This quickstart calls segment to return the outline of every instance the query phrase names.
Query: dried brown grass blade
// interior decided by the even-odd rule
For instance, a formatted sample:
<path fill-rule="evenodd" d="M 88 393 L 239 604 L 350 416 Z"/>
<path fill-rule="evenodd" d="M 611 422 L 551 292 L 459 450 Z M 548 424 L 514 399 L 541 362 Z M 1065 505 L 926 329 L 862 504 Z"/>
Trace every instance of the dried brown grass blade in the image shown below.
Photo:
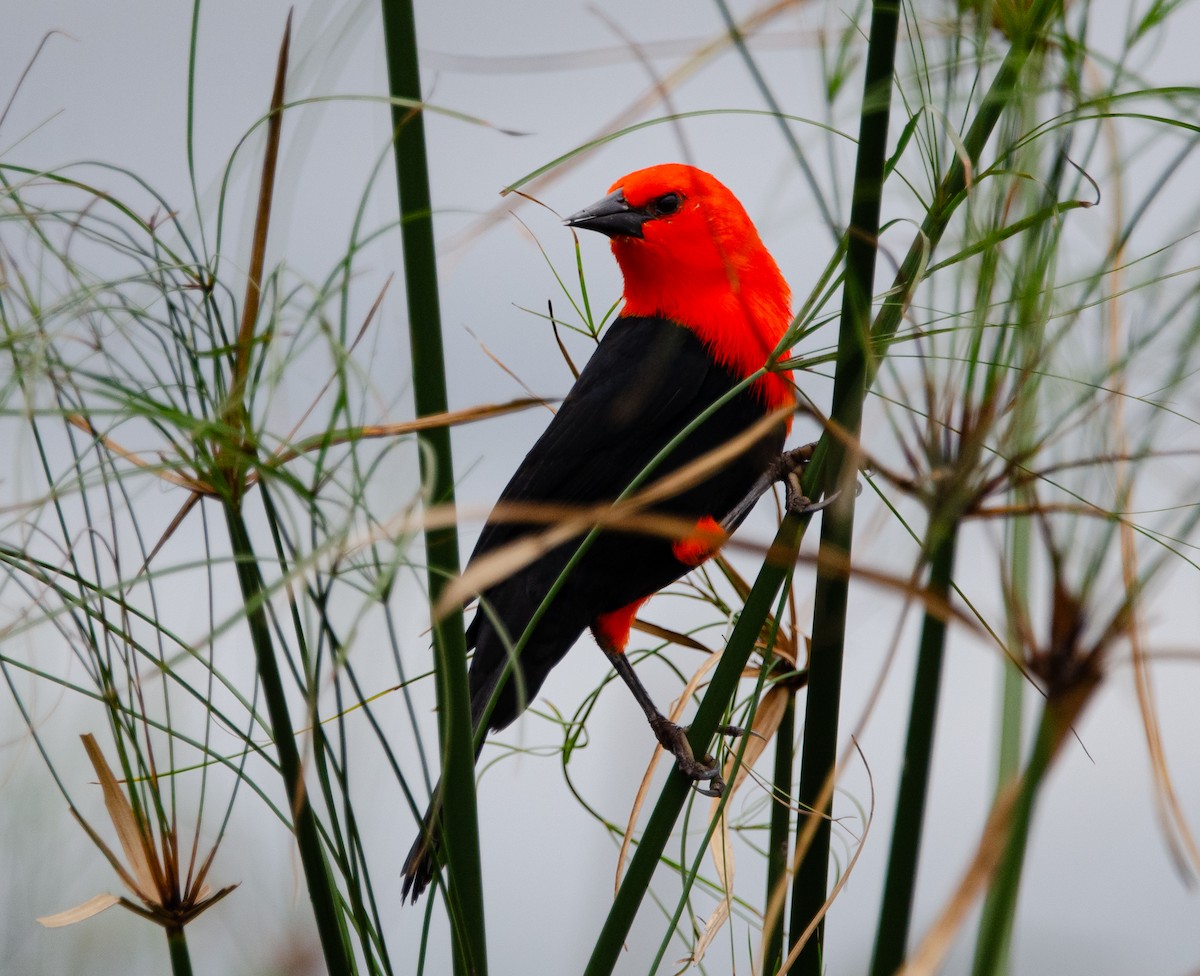
<path fill-rule="evenodd" d="M 267 135 L 245 295 L 237 339 L 233 382 L 230 394 L 231 407 L 241 415 L 254 337 L 254 330 L 259 315 L 262 281 L 281 133 L 286 76 L 289 58 L 292 12 L 289 12 L 279 54 L 267 125 Z"/>
<path fill-rule="evenodd" d="M 549 301 L 548 303 L 548 311 L 552 327 L 552 331 L 560 352 L 569 370 L 572 374 L 574 379 L 579 380 L 580 372 L 576 366 L 559 332 L 558 326 L 558 322 L 554 315 L 552 305 Z M 515 191 L 522 196 L 528 196 L 519 191 Z"/>
<path fill-rule="evenodd" d="M 527 409 L 533 407 L 546 405 L 546 401 L 540 398 L 532 397 L 517 399 L 502 403 L 481 405 L 462 409 L 431 414 L 412 420 L 386 424 L 339 429 L 325 432 L 303 439 L 291 448 L 278 450 L 272 458 L 273 463 L 286 463 L 314 450 L 332 445 L 361 440 L 400 436 L 437 428 L 457 426 Z"/>
<path fill-rule="evenodd" d="M 1136 598 L 1130 604 L 1126 634 L 1130 642 L 1136 690 L 1153 778 L 1155 803 L 1168 849 L 1174 858 L 1180 873 L 1189 883 L 1200 869 L 1200 849 L 1181 806 L 1167 762 L 1151 681 L 1148 657 L 1142 641 Z M 1127 458 L 1129 454 L 1124 397 L 1125 375 L 1123 370 L 1117 369 L 1113 372 L 1116 395 L 1112 400 L 1116 452 L 1120 459 L 1116 463 L 1117 482 L 1126 508 L 1131 508 L 1133 488 Z M 1138 590 L 1137 558 L 1133 525 L 1122 518 L 1119 531 L 1123 578 L 1127 594 L 1136 594 Z M 1108 350 L 1110 363 L 1119 364 L 1125 354 L 1120 325 L 1125 317 L 1119 313 L 1120 289 L 1118 269 L 1112 292 Z M 1116 129 L 1109 124 L 1104 127 L 1111 144 L 1117 144 Z M 1117 256 L 1116 268 L 1122 267 L 1124 256 L 1122 247 Z M 1120 233 L 1114 233 L 1114 241 L 1120 241 Z M 1117 213 L 1121 211 L 1119 199 Z"/>
<path fill-rule="evenodd" d="M 120 899 L 114 895 L 106 893 L 97 895 L 77 906 L 52 915 L 39 917 L 36 919 L 38 923 L 47 928 L 65 927 L 92 917 L 119 903 Z"/>
<path fill-rule="evenodd" d="M 666 754 L 661 745 L 656 744 L 652 756 L 635 797 L 619 851 L 614 880 L 614 896 L 619 889 L 622 875 L 632 841 L 633 834 L 650 789 L 657 762 Z M 678 722 L 689 699 L 700 686 L 708 672 L 719 662 L 723 652 L 716 652 L 706 658 L 688 682 L 680 696 L 672 705 L 668 717 L 673 722 Z"/>
<path fill-rule="evenodd" d="M 1140 639 L 1131 640 L 1133 652 L 1133 666 L 1139 706 L 1155 788 L 1154 793 L 1156 805 L 1168 847 L 1181 874 L 1190 881 L 1193 874 L 1200 871 L 1200 849 L 1183 810 L 1168 766 L 1149 673 L 1148 658 Z"/>
<path fill-rule="evenodd" d="M 66 417 L 68 423 L 102 443 L 107 450 L 137 467 L 151 471 L 163 480 L 171 484 L 204 494 L 213 494 L 211 487 L 200 481 L 164 467 L 159 463 L 148 461 L 136 453 L 128 450 L 112 438 L 100 433 L 87 418 L 79 414 L 71 414 Z"/>
<path fill-rule="evenodd" d="M 147 837 L 147 829 L 138 819 L 92 734 L 88 733 L 81 736 L 86 751 L 96 773 L 103 792 L 106 809 L 113 824 L 135 882 L 131 887 L 148 904 L 157 904 L 160 900 L 158 896 L 159 886 L 156 881 L 159 874 L 153 862 L 153 839 Z"/>
<path fill-rule="evenodd" d="M 670 643 L 709 654 L 715 653 L 712 649 L 688 635 L 651 623 L 640 618 L 636 618 L 631 628 L 637 631 Z"/>
<path fill-rule="evenodd" d="M 221 888 L 214 894 L 210 894 L 211 889 L 206 884 L 199 894 L 198 899 L 194 904 L 185 914 L 183 920 L 189 922 L 218 903 L 238 887 L 240 883 L 234 883 Z"/>
<path fill-rule="evenodd" d="M 642 505 L 673 497 L 692 487 L 720 469 L 731 459 L 738 456 L 793 413 L 793 406 L 787 406 L 775 410 L 761 418 L 745 430 L 668 475 L 659 479 L 636 495 Z"/>
<path fill-rule="evenodd" d="M 489 522 L 545 522 L 549 527 L 542 532 L 529 534 L 474 559 L 462 575 L 448 584 L 433 611 L 434 619 L 439 619 L 456 606 L 460 606 L 492 586 L 524 568 L 551 550 L 598 527 L 675 539 L 686 535 L 695 528 L 691 521 L 675 517 L 640 513 L 627 503 L 586 507 L 535 503 L 498 503 L 489 517 Z"/>
<path fill-rule="evenodd" d="M 178 529 L 191 511 L 203 498 L 203 493 L 196 491 L 192 491 L 180 509 L 171 521 L 147 556 L 138 574 L 143 575 L 147 570 L 150 564 L 165 545 Z"/>
<path fill-rule="evenodd" d="M 790 690 L 773 686 L 763 697 L 755 711 L 754 722 L 742 756 L 742 762 L 734 775 L 735 754 L 728 756 L 723 771 L 730 802 L 769 743 L 774 739 L 785 711 Z M 687 961 L 697 965 L 730 916 L 735 869 L 734 857 L 726 814 L 722 814 L 718 827 L 711 837 L 709 847 L 714 869 L 725 895 L 706 921 L 705 926 Z M 710 819 L 715 816 L 721 803 L 721 798 L 713 798 L 710 808 Z"/>
<path fill-rule="evenodd" d="M 1195 873 L 1200 872 L 1200 849 L 1182 808 L 1167 762 L 1151 681 L 1148 657 L 1142 640 L 1138 617 L 1138 607 L 1134 596 L 1130 603 L 1125 634 L 1130 643 L 1137 699 L 1148 751 L 1153 782 L 1155 803 L 1165 841 L 1180 874 L 1186 881 L 1191 882 Z M 1136 551 L 1132 526 L 1122 521 L 1119 531 L 1123 576 L 1127 594 L 1136 594 L 1138 590 Z"/>

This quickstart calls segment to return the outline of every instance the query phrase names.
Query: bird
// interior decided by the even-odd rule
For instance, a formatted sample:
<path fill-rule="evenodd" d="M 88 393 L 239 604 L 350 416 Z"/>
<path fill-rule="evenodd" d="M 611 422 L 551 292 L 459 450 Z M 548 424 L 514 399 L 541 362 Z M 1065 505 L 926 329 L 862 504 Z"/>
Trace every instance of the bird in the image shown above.
<path fill-rule="evenodd" d="M 614 502 L 657 457 L 648 482 L 668 476 L 740 437 L 740 446 L 717 466 L 646 509 L 696 528 L 675 538 L 610 528 L 600 531 L 569 572 L 514 657 L 512 651 L 580 545 L 579 537 L 556 546 L 482 591 L 467 636 L 472 717 L 475 729 L 503 730 L 532 702 L 549 672 L 588 630 L 633 693 L 660 743 L 675 756 L 677 767 L 702 791 L 715 796 L 723 786 L 713 759 L 694 757 L 684 730 L 659 712 L 624 654 L 636 614 L 646 600 L 705 560 L 748 513 L 756 488 L 775 479 L 796 400 L 791 371 L 773 368 L 731 396 L 739 384 L 787 352 L 779 348 L 792 320 L 790 288 L 738 198 L 711 174 L 688 164 L 665 163 L 634 171 L 614 182 L 604 198 L 565 219 L 566 226 L 606 235 L 623 277 L 623 305 L 542 435 L 527 454 L 498 498 L 497 509 L 512 503 L 593 506 Z M 432 879 L 438 855 L 439 789 L 403 867 L 402 900 L 416 901 Z M 485 523 L 466 569 L 502 547 L 545 531 L 546 526 L 497 518 Z"/>

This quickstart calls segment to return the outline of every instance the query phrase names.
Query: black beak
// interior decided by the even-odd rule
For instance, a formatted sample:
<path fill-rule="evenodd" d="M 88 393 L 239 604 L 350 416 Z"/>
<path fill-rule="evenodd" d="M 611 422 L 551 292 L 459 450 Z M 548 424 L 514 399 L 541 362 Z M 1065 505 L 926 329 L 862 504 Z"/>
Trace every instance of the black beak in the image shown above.
<path fill-rule="evenodd" d="M 646 213 L 632 209 L 625 199 L 621 188 L 596 203 L 566 218 L 565 223 L 568 226 L 597 231 L 609 237 L 626 237 L 643 238 L 642 225 L 649 218 Z"/>

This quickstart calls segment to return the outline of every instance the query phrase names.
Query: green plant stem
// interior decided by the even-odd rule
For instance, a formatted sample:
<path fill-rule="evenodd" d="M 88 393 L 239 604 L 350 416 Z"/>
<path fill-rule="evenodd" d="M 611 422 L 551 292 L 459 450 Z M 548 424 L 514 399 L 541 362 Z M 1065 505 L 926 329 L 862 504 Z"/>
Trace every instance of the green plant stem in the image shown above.
<path fill-rule="evenodd" d="M 809 816 L 820 818 L 813 840 L 793 879 L 789 938 L 797 941 L 826 899 L 831 831 L 831 804 L 821 805 L 820 798 L 835 765 L 849 577 L 847 573 L 853 530 L 857 458 L 844 441 L 829 439 L 825 493 L 839 492 L 822 518 L 810 655 L 809 678 L 799 789 L 798 834 Z M 850 439 L 858 440 L 867 384 L 871 314 L 899 15 L 897 0 L 874 0 L 872 10 L 847 252 L 847 259 L 831 417 Z M 795 971 L 806 976 L 820 976 L 824 922 L 800 952 Z"/>
<path fill-rule="evenodd" d="M 781 587 L 789 576 L 809 516 L 788 515 L 781 524 L 770 552 L 753 585 L 689 730 L 689 741 L 697 755 L 705 754 L 724 711 L 736 692 L 738 683 Z M 651 814 L 592 952 L 583 976 L 601 976 L 612 972 L 623 950 L 624 943 L 675 823 L 691 789 L 691 783 L 673 768 Z"/>
<path fill-rule="evenodd" d="M 896 274 L 889 298 L 877 315 L 871 329 L 872 358 L 862 358 L 864 396 L 874 378 L 887 343 L 899 327 L 912 292 L 921 279 L 929 257 L 945 232 L 949 220 L 966 195 L 968 164 L 974 169 L 1001 115 L 1014 96 L 1033 45 L 1059 6 L 1058 0 L 1035 0 L 1028 12 L 1025 30 L 1015 35 L 1012 44 L 962 141 L 963 156 L 957 152 L 937 190 L 919 233 Z M 811 772 L 825 777 L 832 766 L 840 686 L 842 629 L 836 626 L 839 607 L 826 607 L 824 599 L 839 596 L 835 578 L 823 584 L 819 575 L 815 602 L 812 659 L 805 730 L 804 758 L 812 754 Z M 794 880 L 791 919 L 791 933 L 799 934 L 823 904 L 828 881 L 829 826 L 827 822 L 819 828 L 810 851 Z M 819 930 L 800 958 L 797 973 L 812 976 L 820 973 L 820 944 L 823 933 Z M 815 453 L 811 469 L 837 453 L 838 447 L 825 435 Z M 845 526 L 835 529 L 839 506 L 831 506 L 822 525 L 830 525 L 830 544 L 845 536 Z M 851 430 L 839 409 L 837 381 L 842 375 L 842 350 L 840 343 L 832 419 Z M 800 800 L 802 806 L 820 790 L 810 777 L 807 785 L 802 761 Z M 823 730 L 810 745 L 810 728 Z M 861 417 L 861 401 L 856 411 L 846 412 L 856 420 Z M 855 261 L 848 252 L 848 278 Z M 851 230 L 850 246 L 854 248 L 858 234 Z M 870 106 L 864 97 L 864 113 Z M 868 75 L 872 52 L 868 54 Z"/>
<path fill-rule="evenodd" d="M 930 608 L 925 612 L 918 654 L 908 729 L 887 870 L 870 976 L 889 976 L 898 970 L 905 957 L 915 892 L 923 819 L 925 810 L 946 634 L 946 620 L 940 611 Z M 929 595 L 934 601 L 944 604 L 950 594 L 959 522 L 947 526 L 931 520 L 930 532 L 935 538 L 930 557 Z"/>
<path fill-rule="evenodd" d="M 1065 737 L 1069 734 L 1095 687 L 1094 682 L 1082 684 L 1064 695 L 1048 698 L 1043 707 L 1031 753 L 1019 790 L 1004 851 L 983 908 L 972 972 L 973 976 L 997 976 L 1006 960 L 1014 918 L 1024 858 L 1035 801 L 1051 764 Z"/>
<path fill-rule="evenodd" d="M 244 519 L 235 501 L 230 500 L 223 505 L 256 662 L 290 809 L 301 862 L 314 912 L 320 942 L 330 976 L 349 974 L 353 969 L 350 951 L 343 938 L 336 888 L 326 860 L 315 815 L 304 783 L 303 770 L 265 608 L 267 594 Z"/>
<path fill-rule="evenodd" d="M 775 737 L 776 747 L 775 764 L 773 774 L 773 798 L 769 829 L 766 894 L 763 904 L 767 906 L 787 872 L 790 836 L 790 805 L 785 798 L 791 796 L 794 764 L 795 722 L 796 701 L 795 694 L 790 693 Z M 765 919 L 764 943 L 766 952 L 761 971 L 766 974 L 776 973 L 783 959 L 785 934 L 783 923 L 783 912 L 787 907 L 781 903 L 779 914 Z"/>
<path fill-rule="evenodd" d="M 192 969 L 184 925 L 169 926 L 165 929 L 171 964 L 172 976 L 192 976 Z"/>
<path fill-rule="evenodd" d="M 1033 432 L 1039 429 L 1038 417 L 1040 380 L 1036 364 L 1044 355 L 1045 333 L 1045 273 L 1036 241 L 1043 235 L 1039 234 L 1028 240 L 1021 264 L 1033 264 L 1033 271 L 1020 273 L 1018 280 L 1037 282 L 1018 289 L 1013 297 L 1019 326 L 1016 331 L 1016 350 L 1025 369 L 1014 412 L 1014 450 L 1018 453 L 1036 450 Z M 1007 656 L 1002 660 L 1003 684 L 998 746 L 996 794 L 1017 776 L 1021 760 L 1026 675 L 1016 661 Z M 1008 647 L 1015 650 L 1023 645 L 1022 621 L 1029 619 L 1033 519 L 1025 517 L 1011 520 L 1006 528 L 1009 603 L 1006 635 Z M 1015 502 L 1035 510 L 1038 502 L 1036 494 L 1029 485 L 1020 485 L 1013 492 Z M 1010 944 L 1007 939 L 997 958 L 996 971 L 1007 973 Z M 1032 123 L 1030 110 L 1017 122 L 1027 129 Z M 1057 180 L 1045 188 L 1047 198 L 1057 189 Z"/>
<path fill-rule="evenodd" d="M 471 717 L 464 624 L 462 610 L 455 610 L 433 623 L 440 751 L 442 756 L 441 805 L 438 821 L 446 861 L 456 974 L 487 973 L 486 941 Z M 423 113 L 394 104 L 395 149 L 415 405 L 417 417 L 447 411 L 448 403 Z M 386 53 L 391 97 L 420 102 L 421 94 L 414 13 L 411 0 L 382 0 Z M 449 429 L 440 427 L 421 434 L 420 462 L 423 482 L 429 487 L 429 504 L 453 505 L 454 479 Z M 447 582 L 458 576 L 460 568 L 457 530 L 453 525 L 425 531 L 430 606 L 436 605 Z"/>
<path fill-rule="evenodd" d="M 996 795 L 1019 773 L 1023 731 L 1024 699 L 1027 679 L 1021 667 L 1006 655 L 1002 661 L 1003 675 L 997 764 Z M 1019 518 L 1012 521 L 1007 533 L 1011 564 L 1010 596 L 1022 613 L 1029 607 L 1030 556 L 1032 524 L 1029 518 Z M 1017 408 L 1018 416 L 1023 418 L 1017 429 L 1033 430 L 1035 405 L 1032 397 L 1023 396 Z M 1008 647 L 1019 648 L 1022 643 L 1018 614 L 1010 611 L 1007 631 Z M 1006 938 L 998 957 L 995 969 L 997 973 L 1008 973 L 1008 958 L 1012 943 Z M 1037 504 L 1032 492 L 1022 490 L 1018 492 L 1019 502 Z M 981 920 L 989 915 L 986 910 Z"/>

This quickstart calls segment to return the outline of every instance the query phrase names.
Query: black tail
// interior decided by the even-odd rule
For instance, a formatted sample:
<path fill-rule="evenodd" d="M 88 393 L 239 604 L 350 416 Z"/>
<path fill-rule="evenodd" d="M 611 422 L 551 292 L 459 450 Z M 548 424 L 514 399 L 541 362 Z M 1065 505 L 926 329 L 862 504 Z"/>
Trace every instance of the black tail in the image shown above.
<path fill-rule="evenodd" d="M 508 676 L 511 642 L 501 638 L 485 614 L 477 612 L 467 633 L 468 646 L 476 648 L 470 669 L 472 727 L 478 730 L 498 684 L 504 681 L 487 724 L 492 731 L 504 728 L 516 718 L 539 689 L 549 671 L 566 653 L 583 631 L 583 625 L 543 621 L 537 631 L 537 642 L 531 640 L 523 652 L 519 670 Z M 420 832 L 409 851 L 403 867 L 402 903 L 407 900 L 415 903 L 431 882 L 441 858 L 440 846 L 442 789 L 439 783 L 422 821 Z M 474 754 L 477 761 L 482 747 L 481 741 Z M 530 606 L 527 617 L 536 607 Z"/>
<path fill-rule="evenodd" d="M 437 813 L 440 806 L 441 789 L 440 783 L 434 792 L 432 801 L 423 818 L 420 831 L 407 856 L 402 871 L 403 880 L 401 904 L 411 899 L 414 905 L 431 882 L 439 857 L 439 833 L 437 823 Z"/>
<path fill-rule="evenodd" d="M 442 786 L 440 780 L 433 792 L 430 804 L 422 819 L 420 830 L 405 860 L 402 872 L 402 904 L 406 901 L 416 902 L 432 881 L 433 875 L 441 859 L 440 844 L 440 811 L 442 799 Z M 493 680 L 473 689 L 471 705 L 472 711 L 472 727 L 477 729 L 495 684 Z M 482 746 L 481 741 L 475 751 L 475 757 L 478 761 Z"/>

